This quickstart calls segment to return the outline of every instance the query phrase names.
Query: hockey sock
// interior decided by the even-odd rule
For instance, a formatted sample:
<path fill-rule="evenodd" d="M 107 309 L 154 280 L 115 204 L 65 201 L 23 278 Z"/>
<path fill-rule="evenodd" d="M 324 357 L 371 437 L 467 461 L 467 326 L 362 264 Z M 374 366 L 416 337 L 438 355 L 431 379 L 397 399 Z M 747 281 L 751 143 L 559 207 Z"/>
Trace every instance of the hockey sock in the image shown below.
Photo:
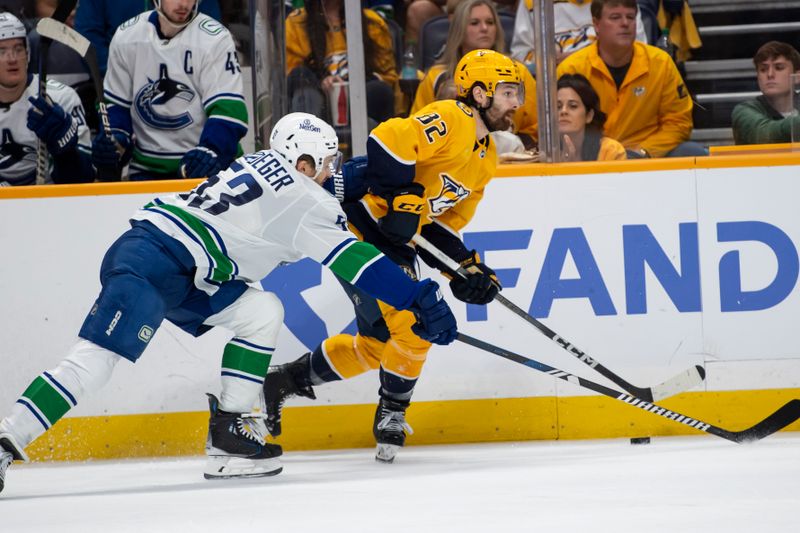
<path fill-rule="evenodd" d="M 273 347 L 260 346 L 254 343 L 238 338 L 233 338 L 225 347 L 223 354 L 221 371 L 222 391 L 220 398 L 220 408 L 225 411 L 233 413 L 244 413 L 252 410 L 262 388 L 267 371 L 274 351 Z"/>
<path fill-rule="evenodd" d="M 410 378 L 394 374 L 386 370 L 381 366 L 379 373 L 381 386 L 379 393 L 381 397 L 402 402 L 409 402 L 412 396 L 414 388 L 418 378 Z"/>
<path fill-rule="evenodd" d="M 318 385 L 329 382 L 344 379 L 336 371 L 330 360 L 330 357 L 326 349 L 326 344 L 332 339 L 327 339 L 311 353 L 308 367 L 304 376 L 300 376 L 310 385 Z"/>
<path fill-rule="evenodd" d="M 11 414 L 0 422 L 0 432 L 10 433 L 23 448 L 48 430 L 84 397 L 88 393 L 96 392 L 110 379 L 115 365 L 120 359 L 118 355 L 89 341 L 81 339 L 70 351 L 68 355 L 56 368 L 44 372 L 32 382 L 13 406 Z"/>

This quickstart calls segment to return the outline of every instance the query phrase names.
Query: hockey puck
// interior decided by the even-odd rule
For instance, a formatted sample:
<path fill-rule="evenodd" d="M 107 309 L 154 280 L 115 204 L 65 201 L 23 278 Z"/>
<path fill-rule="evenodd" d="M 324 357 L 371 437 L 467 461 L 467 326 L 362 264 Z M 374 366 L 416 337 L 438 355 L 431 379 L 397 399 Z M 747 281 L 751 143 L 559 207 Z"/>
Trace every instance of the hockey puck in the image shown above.
<path fill-rule="evenodd" d="M 641 437 L 637 438 L 631 438 L 629 442 L 633 445 L 648 444 L 650 443 L 650 437 Z"/>

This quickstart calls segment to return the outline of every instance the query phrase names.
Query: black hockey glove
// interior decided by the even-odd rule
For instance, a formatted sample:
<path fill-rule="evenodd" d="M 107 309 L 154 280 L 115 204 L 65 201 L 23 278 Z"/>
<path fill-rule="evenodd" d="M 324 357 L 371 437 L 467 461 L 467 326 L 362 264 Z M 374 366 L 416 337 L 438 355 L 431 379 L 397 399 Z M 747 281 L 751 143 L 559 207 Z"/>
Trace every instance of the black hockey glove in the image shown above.
<path fill-rule="evenodd" d="M 99 181 L 119 181 L 122 169 L 129 162 L 132 155 L 132 140 L 130 134 L 122 130 L 116 129 L 112 130 L 110 138 L 106 135 L 102 127 L 99 132 L 93 140 L 92 147 L 92 164 L 96 170 Z"/>
<path fill-rule="evenodd" d="M 388 210 L 387 214 L 378 221 L 379 229 L 392 244 L 400 245 L 408 243 L 417 232 L 424 206 L 424 187 L 417 183 L 411 183 L 404 187 L 397 189 L 387 198 Z"/>
<path fill-rule="evenodd" d="M 494 271 L 480 261 L 479 255 L 473 249 L 471 257 L 461 263 L 461 266 L 469 272 L 469 276 L 465 278 L 457 273 L 450 282 L 450 288 L 456 298 L 464 302 L 472 304 L 485 305 L 492 301 L 502 287 Z"/>
<path fill-rule="evenodd" d="M 366 179 L 367 160 L 367 156 L 357 156 L 345 162 L 342 166 L 341 171 L 333 175 L 323 183 L 323 187 L 331 193 L 340 203 L 356 201 L 365 195 L 368 189 L 368 183 Z"/>
<path fill-rule="evenodd" d="M 27 126 L 40 139 L 45 143 L 49 152 L 53 155 L 57 155 L 73 149 L 78 144 L 78 124 L 62 107 L 46 98 L 38 97 L 28 97 L 31 106 L 27 114 Z"/>
<path fill-rule="evenodd" d="M 458 333 L 456 320 L 449 307 L 441 295 L 438 284 L 427 279 L 418 283 L 422 286 L 410 310 L 416 315 L 417 321 L 412 327 L 412 331 L 422 339 L 435 344 L 446 345 L 454 341 Z"/>
<path fill-rule="evenodd" d="M 204 146 L 198 146 L 185 153 L 180 163 L 180 175 L 184 178 L 207 178 L 215 175 L 223 168 L 218 154 L 211 149 Z"/>

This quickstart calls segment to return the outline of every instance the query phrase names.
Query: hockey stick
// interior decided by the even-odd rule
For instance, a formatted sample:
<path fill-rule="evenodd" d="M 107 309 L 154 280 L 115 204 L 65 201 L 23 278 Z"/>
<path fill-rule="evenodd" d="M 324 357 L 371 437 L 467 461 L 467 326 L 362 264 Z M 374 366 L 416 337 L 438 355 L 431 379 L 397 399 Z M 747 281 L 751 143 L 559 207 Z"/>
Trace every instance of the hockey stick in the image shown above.
<path fill-rule="evenodd" d="M 697 365 L 682 372 L 661 384 L 648 388 L 643 388 L 633 385 L 591 357 L 503 296 L 498 293 L 493 299 L 531 324 L 543 334 L 571 354 L 623 389 L 639 398 L 649 401 L 654 401 L 669 397 L 691 388 L 702 382 L 705 377 L 705 371 L 702 366 Z M 419 235 L 415 235 L 412 240 L 424 250 L 431 254 L 449 269 L 466 278 L 470 273 L 457 262 L 438 249 L 426 239 Z"/>
<path fill-rule="evenodd" d="M 39 96 L 46 100 L 47 63 L 51 39 L 46 36 L 41 35 L 39 54 L 39 87 L 38 85 Z M 42 140 L 37 138 L 37 157 L 36 184 L 43 184 L 45 180 L 45 176 L 47 169 L 48 158 L 45 144 Z M 77 4 L 77 0 L 60 0 L 51 18 L 53 20 L 63 23 L 68 17 Z"/>
<path fill-rule="evenodd" d="M 760 440 L 780 430 L 800 418 L 800 400 L 792 399 L 776 411 L 750 428 L 740 431 L 730 431 L 708 423 L 659 406 L 653 403 L 629 394 L 619 392 L 603 385 L 582 378 L 475 338 L 459 332 L 457 340 L 469 345 L 585 388 L 615 399 L 643 410 L 704 432 L 712 434 L 736 443 L 742 443 Z"/>
<path fill-rule="evenodd" d="M 49 18 L 42 18 L 37 25 L 37 32 L 44 37 L 62 44 L 70 48 L 80 55 L 86 62 L 88 66 L 97 97 L 98 113 L 105 135 L 110 139 L 114 139 L 110 125 L 107 106 L 103 98 L 103 86 L 95 50 L 90 41 L 62 22 Z M 120 181 L 119 173 L 100 175 L 101 181 Z M 120 146 L 117 151 L 121 151 Z"/>

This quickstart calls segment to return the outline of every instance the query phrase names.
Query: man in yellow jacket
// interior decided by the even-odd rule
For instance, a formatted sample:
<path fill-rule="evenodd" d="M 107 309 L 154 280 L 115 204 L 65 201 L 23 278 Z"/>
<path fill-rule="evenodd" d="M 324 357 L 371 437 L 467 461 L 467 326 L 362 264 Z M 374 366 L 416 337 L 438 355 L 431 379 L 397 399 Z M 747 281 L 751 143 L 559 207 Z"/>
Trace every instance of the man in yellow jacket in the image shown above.
<path fill-rule="evenodd" d="M 600 107 L 608 116 L 604 132 L 606 136 L 616 139 L 624 145 L 630 157 L 667 157 L 708 155 L 700 144 L 688 141 L 692 128 L 692 102 L 682 78 L 670 56 L 658 48 L 636 41 L 637 0 L 593 0 L 591 9 L 598 41 L 568 57 L 558 67 L 557 74 L 582 74 L 588 79 L 600 97 Z"/>

